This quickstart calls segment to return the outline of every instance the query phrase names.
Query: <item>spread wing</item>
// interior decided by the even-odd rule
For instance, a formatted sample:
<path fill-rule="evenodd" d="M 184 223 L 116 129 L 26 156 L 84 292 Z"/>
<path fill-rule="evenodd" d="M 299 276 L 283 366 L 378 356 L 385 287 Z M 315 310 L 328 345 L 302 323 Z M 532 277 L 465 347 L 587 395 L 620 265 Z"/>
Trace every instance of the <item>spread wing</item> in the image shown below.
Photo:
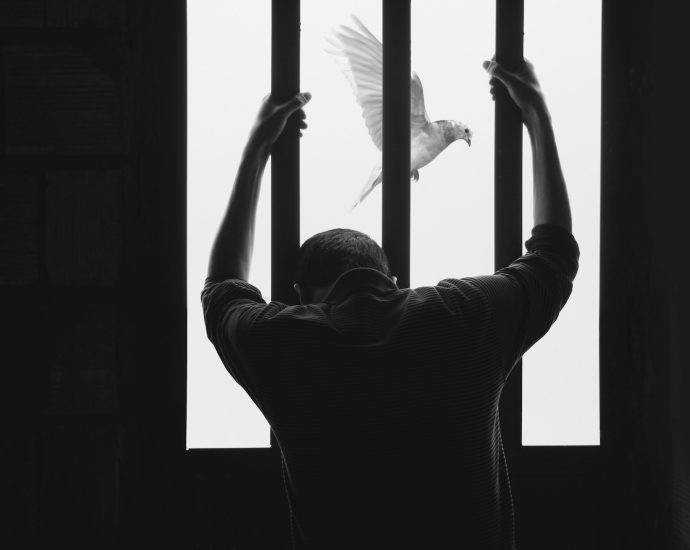
<path fill-rule="evenodd" d="M 411 79 L 410 97 L 411 103 L 411 130 L 414 135 L 414 129 L 424 127 L 431 122 L 427 113 L 425 107 L 422 83 L 417 74 L 413 72 Z"/>
<path fill-rule="evenodd" d="M 376 147 L 381 151 L 382 143 L 383 95 L 382 90 L 383 55 L 381 42 L 370 32 L 358 18 L 352 15 L 356 28 L 349 27 L 342 25 L 332 31 L 335 36 L 326 38 L 334 48 L 325 50 L 333 55 L 350 84 L 362 109 L 362 114 L 369 133 Z M 417 74 L 413 73 L 411 77 L 411 130 L 430 124 L 430 120 L 425 108 L 422 84 Z"/>
<path fill-rule="evenodd" d="M 383 55 L 381 42 L 353 15 L 357 29 L 345 26 L 340 26 L 333 30 L 334 37 L 327 39 L 334 48 L 325 50 L 333 55 L 348 80 L 362 109 L 362 114 L 371 138 L 378 149 L 382 149 L 382 115 L 383 111 L 382 88 Z"/>

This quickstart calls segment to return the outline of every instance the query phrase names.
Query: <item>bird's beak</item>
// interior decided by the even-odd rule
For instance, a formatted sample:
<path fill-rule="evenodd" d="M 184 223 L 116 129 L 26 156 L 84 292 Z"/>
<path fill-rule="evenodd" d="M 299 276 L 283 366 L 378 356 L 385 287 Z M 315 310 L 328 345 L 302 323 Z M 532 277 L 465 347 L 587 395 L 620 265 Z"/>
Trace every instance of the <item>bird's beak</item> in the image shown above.
<path fill-rule="evenodd" d="M 466 143 L 467 141 L 468 146 L 471 146 L 471 138 L 467 137 L 469 138 L 466 138 Z"/>

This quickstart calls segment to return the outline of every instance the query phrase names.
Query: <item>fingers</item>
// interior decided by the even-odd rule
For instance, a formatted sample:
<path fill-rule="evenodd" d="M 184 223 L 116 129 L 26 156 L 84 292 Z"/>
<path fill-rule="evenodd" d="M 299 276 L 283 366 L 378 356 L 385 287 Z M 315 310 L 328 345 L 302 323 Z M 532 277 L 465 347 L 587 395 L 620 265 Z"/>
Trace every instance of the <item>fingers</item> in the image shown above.
<path fill-rule="evenodd" d="M 289 100 L 281 105 L 278 105 L 279 109 L 284 110 L 288 115 L 297 110 L 305 106 L 310 100 L 312 96 L 310 92 L 303 92 L 295 95 Z"/>
<path fill-rule="evenodd" d="M 299 120 L 298 125 L 300 129 L 299 136 L 303 137 L 302 130 L 307 129 L 307 123 L 305 122 L 306 114 L 302 108 L 311 100 L 312 94 L 308 92 L 305 92 L 294 95 L 291 99 L 284 103 L 276 106 L 278 112 L 282 112 L 283 116 L 287 118 L 291 116 L 296 116 Z"/>
<path fill-rule="evenodd" d="M 515 76 L 510 72 L 504 69 L 499 63 L 493 59 L 490 61 L 484 61 L 482 65 L 485 70 L 494 78 L 498 79 L 500 81 L 504 84 L 508 84 L 513 82 L 515 80 Z"/>
<path fill-rule="evenodd" d="M 305 130 L 308 126 L 305 120 L 306 116 L 305 112 L 301 109 L 300 109 L 294 114 L 299 118 L 299 122 L 298 125 L 300 129 L 299 135 L 301 138 L 303 134 L 301 130 Z"/>
<path fill-rule="evenodd" d="M 303 136 L 302 130 L 306 129 L 308 126 L 305 120 L 306 114 L 302 108 L 309 102 L 312 96 L 310 92 L 305 92 L 296 95 L 282 106 L 288 114 L 295 113 L 294 116 L 298 116 L 299 120 L 298 125 L 300 129 L 299 137 Z"/>
<path fill-rule="evenodd" d="M 301 130 L 305 130 L 308 126 L 305 120 L 306 119 L 306 115 L 305 111 L 301 108 L 300 108 L 292 115 L 296 117 L 299 119 L 298 125 L 300 129 L 299 136 L 302 137 L 303 135 Z"/>
<path fill-rule="evenodd" d="M 490 93 L 492 98 L 495 102 L 496 86 L 499 81 L 495 78 L 495 77 L 491 77 L 489 81 L 490 89 Z"/>

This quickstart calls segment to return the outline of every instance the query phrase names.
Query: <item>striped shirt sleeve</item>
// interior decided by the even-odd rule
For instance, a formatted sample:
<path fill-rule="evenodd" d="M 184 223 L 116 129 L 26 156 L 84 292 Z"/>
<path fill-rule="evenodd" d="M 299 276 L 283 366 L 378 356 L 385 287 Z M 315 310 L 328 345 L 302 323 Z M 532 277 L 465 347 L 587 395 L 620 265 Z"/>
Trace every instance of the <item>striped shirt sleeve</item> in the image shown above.
<path fill-rule="evenodd" d="M 242 343 L 246 338 L 253 325 L 260 317 L 276 313 L 287 306 L 278 302 L 266 303 L 258 288 L 243 280 L 231 279 L 216 281 L 207 279 L 201 294 L 202 307 L 207 334 L 227 370 L 233 377 L 247 392 L 258 407 L 263 410 L 260 384 L 256 373 L 249 367 L 250 361 L 244 356 Z"/>
<path fill-rule="evenodd" d="M 573 281 L 578 270 L 579 248 L 573 236 L 560 226 L 543 224 L 533 228 L 531 238 L 525 243 L 527 252 L 508 266 L 489 276 L 476 277 L 468 279 L 486 295 L 496 323 L 504 368 L 506 376 L 526 351 L 547 333 L 571 294 Z"/>

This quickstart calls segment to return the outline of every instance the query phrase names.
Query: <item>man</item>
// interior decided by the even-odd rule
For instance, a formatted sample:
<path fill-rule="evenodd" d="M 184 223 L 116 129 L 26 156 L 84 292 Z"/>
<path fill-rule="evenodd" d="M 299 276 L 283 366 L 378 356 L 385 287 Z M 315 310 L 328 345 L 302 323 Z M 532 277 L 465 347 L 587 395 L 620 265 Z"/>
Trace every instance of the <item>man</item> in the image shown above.
<path fill-rule="evenodd" d="M 265 98 L 242 159 L 228 209 L 214 244 L 202 299 L 208 335 L 229 372 L 248 393 L 269 422 L 281 450 L 295 537 L 306 548 L 431 548 L 514 549 L 512 499 L 501 439 L 498 408 L 501 391 L 514 364 L 550 327 L 569 296 L 578 265 L 579 250 L 571 232 L 571 212 L 548 111 L 531 63 L 526 62 L 518 72 L 510 72 L 493 61 L 483 63 L 491 77 L 491 93 L 499 80 L 520 109 L 531 139 L 534 171 L 534 229 L 525 255 L 491 276 L 443 280 L 434 287 L 399 289 L 383 251 L 374 241 L 357 231 L 336 229 L 313 236 L 302 245 L 295 286 L 302 305 L 265 304 L 258 289 L 246 282 L 251 256 L 254 220 L 261 176 L 273 142 L 279 136 L 292 112 L 306 129 L 302 108 L 311 97 L 302 93 L 281 106 Z"/>

